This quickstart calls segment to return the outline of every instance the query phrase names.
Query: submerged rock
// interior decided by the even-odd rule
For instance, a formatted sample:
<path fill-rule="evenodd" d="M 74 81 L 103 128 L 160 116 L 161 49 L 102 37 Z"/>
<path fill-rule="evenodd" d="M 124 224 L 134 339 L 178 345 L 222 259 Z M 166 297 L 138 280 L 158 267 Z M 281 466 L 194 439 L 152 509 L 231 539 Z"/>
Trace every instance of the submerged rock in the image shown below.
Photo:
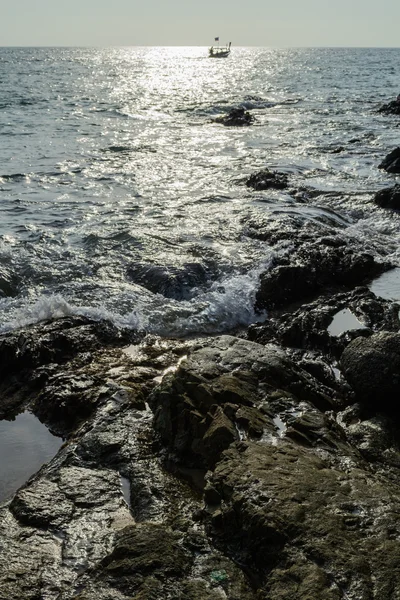
<path fill-rule="evenodd" d="M 383 208 L 389 208 L 397 210 L 400 210 L 400 185 L 398 184 L 389 188 L 385 188 L 376 193 L 374 197 L 374 200 L 377 205 Z"/>
<path fill-rule="evenodd" d="M 246 182 L 246 185 L 258 191 L 267 189 L 271 188 L 280 189 L 285 189 L 288 185 L 288 176 L 284 173 L 280 173 L 276 171 L 270 171 L 269 169 L 265 169 L 257 173 L 252 174 Z"/>
<path fill-rule="evenodd" d="M 385 157 L 385 159 L 379 164 L 378 168 L 383 169 L 389 173 L 400 173 L 400 147 L 397 147 Z"/>
<path fill-rule="evenodd" d="M 388 103 L 381 106 L 378 110 L 379 113 L 389 114 L 396 115 L 400 115 L 400 102 L 396 100 L 393 100 Z"/>
<path fill-rule="evenodd" d="M 185 300 L 190 298 L 193 289 L 204 285 L 209 279 L 212 274 L 208 268 L 200 263 L 187 263 L 180 266 L 168 265 L 138 264 L 131 265 L 127 270 L 127 274 L 130 279 L 136 283 L 155 293 L 159 293 L 168 298 L 172 298 L 178 300 Z"/>
<path fill-rule="evenodd" d="M 254 117 L 247 111 L 243 107 L 231 109 L 227 116 L 220 117 L 216 118 L 214 122 L 220 123 L 226 126 L 247 126 L 251 125 L 254 121 Z"/>

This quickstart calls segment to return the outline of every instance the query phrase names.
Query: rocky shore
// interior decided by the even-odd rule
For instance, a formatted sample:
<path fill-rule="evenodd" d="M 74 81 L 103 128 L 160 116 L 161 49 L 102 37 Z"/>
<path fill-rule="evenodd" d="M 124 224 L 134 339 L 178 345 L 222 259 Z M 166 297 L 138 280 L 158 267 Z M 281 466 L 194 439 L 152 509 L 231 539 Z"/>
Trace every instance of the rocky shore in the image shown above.
<path fill-rule="evenodd" d="M 168 339 L 76 316 L 41 323 L 0 336 L 0 418 L 9 421 L 23 411 L 30 411 L 64 442 L 57 454 L 0 506 L 0 599 L 16 600 L 393 600 L 400 597 L 400 407 L 400 360 L 399 305 L 374 295 L 368 284 L 394 267 L 385 260 L 385 248 L 371 240 L 369 247 L 346 235 L 344 223 L 326 200 L 324 218 L 308 219 L 297 213 L 243 223 L 246 235 L 280 250 L 260 278 L 255 303 L 261 321 L 247 328 L 208 338 Z M 129 276 L 146 288 L 180 300 L 186 297 L 193 286 L 207 281 L 208 273 L 195 264 L 157 269 L 147 264 L 131 265 Z M 246 184 L 256 190 L 289 188 L 288 175 L 266 169 L 255 174 Z M 398 208 L 397 186 L 378 194 L 359 210 L 377 211 Z M 306 189 L 288 191 L 295 203 L 312 205 L 318 192 Z M 357 324 L 333 330 L 333 321 L 346 310 Z M 238 116 L 242 122 L 224 124 L 249 125 L 244 109 Z"/>
<path fill-rule="evenodd" d="M 269 312 L 266 322 L 219 337 L 181 340 L 163 339 L 76 317 L 44 323 L 1 336 L 1 417 L 8 420 L 23 410 L 31 410 L 50 430 L 65 439 L 59 453 L 1 506 L 0 597 L 8 600 L 67 599 L 92 600 L 169 598 L 202 599 L 325 599 L 396 598 L 400 593 L 399 558 L 400 462 L 398 410 L 400 353 L 399 306 L 375 296 L 364 284 L 390 267 L 332 229 L 327 236 L 326 223 L 312 231 L 299 222 L 288 223 L 285 231 L 272 222 L 248 224 L 249 232 L 271 243 L 296 233 L 295 251 L 261 275 L 257 306 Z M 341 310 L 352 310 L 361 327 L 335 335 L 328 328 L 334 316 Z"/>

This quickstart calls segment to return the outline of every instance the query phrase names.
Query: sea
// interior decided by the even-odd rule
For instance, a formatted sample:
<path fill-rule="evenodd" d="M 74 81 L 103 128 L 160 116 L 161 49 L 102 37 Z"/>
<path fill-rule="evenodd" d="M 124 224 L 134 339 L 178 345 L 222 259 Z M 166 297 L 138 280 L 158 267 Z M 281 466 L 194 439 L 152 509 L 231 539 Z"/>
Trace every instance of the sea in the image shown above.
<path fill-rule="evenodd" d="M 287 242 L 272 247 L 248 234 L 248 223 L 260 217 L 274 219 L 298 213 L 305 220 L 337 219 L 345 236 L 385 250 L 376 256 L 400 266 L 400 213 L 376 208 L 371 200 L 376 190 L 396 184 L 396 177 L 376 168 L 389 151 L 400 145 L 399 118 L 378 114 L 377 108 L 400 93 L 400 49 L 358 48 L 282 49 L 233 46 L 230 57 L 210 60 L 206 47 L 47 48 L 0 48 L 0 334 L 49 318 L 78 314 L 165 336 L 183 336 L 230 331 L 268 317 L 254 312 L 254 302 L 260 274 L 268 269 L 276 254 L 291 252 Z M 255 192 L 244 184 L 249 175 L 266 167 L 289 174 L 290 190 Z M 214 121 L 236 107 L 243 107 L 255 117 L 251 127 L 226 127 Z M 304 188 L 318 191 L 308 203 L 297 202 L 291 190 Z"/>

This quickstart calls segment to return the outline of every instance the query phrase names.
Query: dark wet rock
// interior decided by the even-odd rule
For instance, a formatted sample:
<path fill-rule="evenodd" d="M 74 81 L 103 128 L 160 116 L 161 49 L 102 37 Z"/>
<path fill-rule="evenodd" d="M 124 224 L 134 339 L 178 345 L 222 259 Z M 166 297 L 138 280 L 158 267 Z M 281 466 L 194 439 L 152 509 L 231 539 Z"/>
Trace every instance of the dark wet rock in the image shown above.
<path fill-rule="evenodd" d="M 264 344 L 273 342 L 288 347 L 319 351 L 328 356 L 338 359 L 351 340 L 361 335 L 360 330 L 348 331 L 333 337 L 328 330 L 334 316 L 343 309 L 350 309 L 366 327 L 361 334 L 366 337 L 373 333 L 384 330 L 397 332 L 400 327 L 399 314 L 399 307 L 391 302 L 375 296 L 368 288 L 360 287 L 351 292 L 336 293 L 332 290 L 324 293 L 315 300 L 300 307 L 290 312 L 273 311 L 269 313 L 267 321 L 262 324 L 252 325 L 248 331 L 248 339 Z"/>
<path fill-rule="evenodd" d="M 378 110 L 379 114 L 380 113 L 395 115 L 400 115 L 400 102 L 395 100 L 394 101 L 390 101 L 390 102 L 381 106 Z"/>
<path fill-rule="evenodd" d="M 311 243 L 301 245 L 296 252 L 291 254 L 291 260 L 276 259 L 269 270 L 260 276 L 260 286 L 256 298 L 256 306 L 260 309 L 270 309 L 284 306 L 293 302 L 308 298 L 328 286 L 346 287 L 350 288 L 367 281 L 386 270 L 387 266 L 376 262 L 372 255 L 349 247 L 342 241 L 329 238 L 320 238 Z"/>
<path fill-rule="evenodd" d="M 0 265 L 0 297 L 14 297 L 18 292 L 19 283 L 18 278 L 15 274 L 12 269 L 4 265 Z"/>
<path fill-rule="evenodd" d="M 159 293 L 168 298 L 173 298 L 179 300 L 190 299 L 193 288 L 201 287 L 205 285 L 212 275 L 211 270 L 200 263 L 187 263 L 180 266 L 176 266 L 172 265 L 166 266 L 147 264 L 139 264 L 131 265 L 127 272 L 128 277 L 134 282 L 155 293 Z"/>
<path fill-rule="evenodd" d="M 58 320 L 42 323 L 6 334 L 0 336 L 0 416 L 12 415 L 19 411 L 34 395 L 41 420 L 48 423 L 51 418 L 46 417 L 46 408 L 42 410 L 38 407 L 47 405 L 51 413 L 60 410 L 58 415 L 61 420 L 69 413 L 73 420 L 88 416 L 93 408 L 93 399 L 96 394 L 95 381 L 87 373 L 94 354 L 107 346 L 117 347 L 137 342 L 143 337 L 133 330 L 119 329 L 107 321 L 94 322 L 82 317 L 67 317 Z M 50 379 L 56 380 L 56 395 L 62 398 L 51 407 L 54 396 L 51 392 L 44 398 L 40 396 L 40 391 Z M 59 370 L 59 365 L 63 365 L 72 360 L 76 370 L 82 372 L 81 378 L 71 374 L 65 377 Z M 65 402 L 69 396 L 71 400 L 68 407 Z M 85 399 L 85 392 L 89 393 Z"/>
<path fill-rule="evenodd" d="M 262 171 L 252 174 L 246 182 L 246 185 L 258 191 L 272 188 L 277 189 L 285 189 L 288 185 L 288 176 L 284 173 L 280 173 L 276 171 L 271 171 L 267 169 L 262 170 Z"/>
<path fill-rule="evenodd" d="M 336 154 L 341 153 L 345 151 L 345 147 L 343 146 L 340 146 L 333 148 L 331 151 L 332 154 Z"/>
<path fill-rule="evenodd" d="M 166 529 L 163 525 L 151 524 L 140 525 L 127 527 L 118 533 L 113 551 L 101 562 L 101 568 L 110 575 L 119 579 L 132 573 L 141 582 L 142 576 L 151 572 L 153 577 L 159 574 L 181 576 L 188 572 L 192 562 L 192 557 L 185 551 L 180 542 L 182 537 L 179 533 Z"/>
<path fill-rule="evenodd" d="M 305 398 L 323 408 L 333 407 L 334 401 L 322 386 L 318 387 L 311 376 L 297 367 L 278 348 L 271 345 L 265 347 L 229 336 L 214 339 L 210 346 L 195 351 L 182 363 L 174 374 L 166 376 L 153 393 L 150 401 L 155 415 L 154 425 L 162 440 L 179 459 L 189 466 L 213 467 L 224 449 L 239 438 L 240 429 L 249 437 L 260 437 L 265 429 L 273 428 L 270 420 L 259 411 L 260 404 L 268 398 L 269 391 L 286 390 L 299 398 Z"/>
<path fill-rule="evenodd" d="M 374 200 L 377 205 L 383 208 L 389 208 L 397 210 L 400 210 L 400 185 L 396 185 L 389 188 L 385 188 L 376 193 L 374 197 Z"/>
<path fill-rule="evenodd" d="M 99 590 L 109 591 L 105 598 L 122 598 L 114 595 L 118 591 L 123 598 L 135 598 L 143 600 L 168 598 L 183 598 L 190 600 L 218 600 L 223 597 L 228 597 L 234 600 L 255 600 L 255 595 L 236 566 L 223 557 L 211 552 L 207 538 L 199 531 L 190 530 L 184 533 L 159 524 L 146 523 L 127 527 L 118 532 L 113 552 L 101 561 L 88 582 L 83 581 L 81 585 L 82 590 L 77 598 L 84 600 L 99 599 Z M 202 558 L 196 566 L 196 555 Z"/>
<path fill-rule="evenodd" d="M 381 411 L 400 416 L 399 400 L 400 396 L 400 333 L 381 332 L 373 335 L 368 338 L 358 338 L 354 340 L 346 347 L 341 358 L 341 367 L 346 378 L 354 390 L 360 403 L 376 412 Z"/>
<path fill-rule="evenodd" d="M 400 148 L 398 147 L 388 154 L 383 161 L 379 164 L 378 168 L 383 169 L 389 173 L 400 173 Z"/>
<path fill-rule="evenodd" d="M 100 349 L 107 345 L 120 346 L 139 340 L 140 336 L 134 330 L 122 330 L 105 321 L 95 322 L 83 317 L 66 317 L 58 320 L 41 323 L 6 334 L 0 335 L 0 377 L 8 376 L 13 373 L 51 363 L 63 363 L 80 352 L 88 352 Z"/>
<path fill-rule="evenodd" d="M 335 600 L 342 598 L 344 588 L 348 599 L 372 597 L 372 590 L 380 597 L 389 599 L 393 590 L 399 590 L 399 572 L 396 562 L 396 538 L 398 527 L 393 520 L 400 502 L 397 483 L 363 470 L 362 463 L 356 464 L 350 457 L 340 465 L 318 456 L 314 451 L 283 440 L 276 445 L 247 442 L 229 448 L 210 476 L 210 483 L 223 500 L 219 506 L 211 506 L 208 511 L 209 527 L 218 546 L 226 548 L 242 564 L 252 571 L 262 597 L 290 600 L 294 598 L 321 598 Z"/>
<path fill-rule="evenodd" d="M 29 526 L 45 528 L 51 526 L 56 526 L 70 519 L 74 511 L 74 505 L 59 488 L 57 484 L 46 479 L 42 479 L 35 482 L 31 485 L 20 490 L 14 497 L 10 505 L 10 509 L 14 516 L 19 522 Z"/>
<path fill-rule="evenodd" d="M 254 121 L 254 117 L 247 111 L 243 107 L 231 109 L 227 116 L 220 117 L 216 118 L 214 122 L 220 123 L 226 126 L 247 126 L 251 125 Z"/>

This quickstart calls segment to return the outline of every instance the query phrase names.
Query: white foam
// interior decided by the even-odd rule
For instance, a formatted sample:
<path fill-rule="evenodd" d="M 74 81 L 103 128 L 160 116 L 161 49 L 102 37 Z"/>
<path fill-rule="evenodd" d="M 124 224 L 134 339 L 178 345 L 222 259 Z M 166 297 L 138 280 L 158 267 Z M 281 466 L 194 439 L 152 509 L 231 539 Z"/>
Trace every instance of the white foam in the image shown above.
<path fill-rule="evenodd" d="M 192 334 L 207 334 L 228 331 L 239 326 L 244 326 L 265 319 L 265 314 L 257 314 L 254 309 L 260 274 L 270 267 L 272 252 L 269 258 L 247 273 L 227 276 L 222 281 L 216 282 L 206 291 L 197 290 L 189 301 L 180 301 L 166 298 L 160 294 L 153 294 L 143 289 L 141 294 L 130 286 L 111 292 L 110 288 L 95 291 L 96 302 L 103 303 L 99 306 L 79 305 L 69 301 L 62 294 L 42 295 L 34 302 L 28 303 L 26 299 L 0 301 L 0 309 L 2 304 L 10 316 L 8 320 L 0 326 L 0 334 L 39 322 L 74 315 L 80 315 L 95 320 L 108 320 L 119 326 L 148 331 L 156 334 L 180 337 Z M 117 310 L 123 306 L 127 306 L 127 312 L 122 313 Z"/>
<path fill-rule="evenodd" d="M 134 328 L 138 328 L 139 324 L 136 314 L 132 313 L 122 316 L 100 307 L 78 306 L 70 303 L 65 299 L 60 294 L 48 296 L 40 296 L 36 302 L 17 308 L 14 314 L 14 317 L 0 326 L 0 333 L 4 333 L 43 321 L 52 320 L 73 315 L 80 315 L 95 320 L 109 320 L 119 325 Z"/>

